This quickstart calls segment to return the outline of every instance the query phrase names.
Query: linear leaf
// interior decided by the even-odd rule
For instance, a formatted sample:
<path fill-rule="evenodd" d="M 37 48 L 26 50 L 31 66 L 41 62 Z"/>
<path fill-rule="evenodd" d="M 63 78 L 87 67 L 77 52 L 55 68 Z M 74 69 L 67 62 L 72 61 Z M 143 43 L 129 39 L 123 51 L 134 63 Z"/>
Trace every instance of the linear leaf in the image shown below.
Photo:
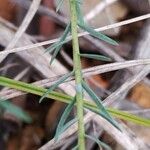
<path fill-rule="evenodd" d="M 110 146 L 109 146 L 105 143 L 101 141 L 97 138 L 93 136 L 87 135 L 86 133 L 85 137 L 88 138 L 93 141 L 97 143 L 101 149 L 101 146 L 106 149 L 108 150 L 112 150 Z"/>
<path fill-rule="evenodd" d="M 150 119 L 143 118 L 132 114 L 124 111 L 119 110 L 112 108 L 110 109 L 108 109 L 111 114 L 113 114 L 113 116 L 127 121 L 135 123 L 141 125 L 145 126 L 149 126 L 150 128 Z"/>
<path fill-rule="evenodd" d="M 44 98 L 47 97 L 48 94 L 55 89 L 67 79 L 73 75 L 74 73 L 74 71 L 73 71 L 69 73 L 68 73 L 63 76 L 57 81 L 56 82 L 56 83 L 51 86 L 43 95 L 40 99 L 39 102 L 40 104 Z"/>
<path fill-rule="evenodd" d="M 1 76 L 0 77 L 0 85 L 3 86 L 15 89 L 20 91 L 29 93 L 41 96 L 47 91 L 47 89 L 40 87 L 39 87 L 35 85 L 23 82 L 14 80 Z M 143 118 L 123 111 L 111 108 L 107 108 L 106 110 L 113 116 L 117 118 L 132 122 L 137 124 L 145 126 L 150 127 L 150 119 Z M 53 99 L 58 101 L 66 103 L 70 103 L 73 98 L 72 96 L 67 95 L 63 93 L 57 92 L 52 91 L 52 92 L 47 95 L 47 98 Z M 84 100 L 84 107 L 91 110 L 92 111 L 98 114 L 100 113 L 99 110 L 99 108 L 92 102 L 90 102 L 86 100 Z"/>
<path fill-rule="evenodd" d="M 84 24 L 84 19 L 81 9 L 81 2 L 79 3 L 77 3 L 76 6 L 77 13 L 78 21 L 79 23 Z"/>
<path fill-rule="evenodd" d="M 94 37 L 104 41 L 110 44 L 114 45 L 118 45 L 118 43 L 114 40 L 103 34 L 94 30 L 94 29 L 85 24 L 84 25 L 80 23 L 78 24 L 79 26 L 80 27 L 84 30 L 88 32 L 88 33 Z"/>
<path fill-rule="evenodd" d="M 58 45 L 60 44 L 59 43 L 61 43 L 65 42 L 65 43 L 69 41 L 67 38 L 66 40 L 66 38 L 69 33 L 71 29 L 71 23 L 69 23 L 66 28 L 62 36 L 59 41 L 57 45 L 56 50 L 55 50 L 50 62 L 51 65 L 53 61 L 61 49 L 61 48 L 63 44 Z"/>
<path fill-rule="evenodd" d="M 61 129 L 61 131 L 59 131 L 59 135 L 60 137 L 60 133 L 61 134 L 66 130 L 72 125 L 77 122 L 77 118 L 75 118 L 71 120 L 64 125 Z M 55 140 L 59 140 L 59 137 L 55 137 L 54 138 Z"/>
<path fill-rule="evenodd" d="M 31 123 L 32 119 L 31 118 L 27 113 L 17 106 L 16 106 L 10 102 L 5 100 L 5 101 L 2 99 L 0 99 L 0 107 L 4 109 L 6 111 L 14 115 L 15 116 L 19 119 L 25 121 L 27 123 Z"/>
<path fill-rule="evenodd" d="M 64 125 L 64 124 L 69 116 L 69 115 L 71 112 L 73 108 L 76 101 L 76 97 L 73 97 L 75 98 L 71 101 L 70 105 L 69 103 L 68 105 L 64 111 L 58 124 L 56 131 L 55 138 L 58 139 L 58 137 L 60 134 Z"/>
<path fill-rule="evenodd" d="M 83 81 L 82 82 L 83 87 L 92 99 L 96 104 L 99 109 L 101 113 L 100 113 L 102 117 L 103 117 L 107 120 L 114 126 L 119 129 L 120 129 L 119 125 L 118 124 L 109 114 L 103 105 L 100 99 L 99 98 L 87 84 Z"/>
<path fill-rule="evenodd" d="M 112 61 L 112 59 L 108 57 L 102 55 L 92 54 L 80 54 L 80 56 L 87 58 L 89 58 L 103 61 Z"/>
<path fill-rule="evenodd" d="M 70 40 L 65 40 L 61 42 L 60 39 L 59 41 L 55 43 L 48 47 L 45 51 L 45 54 L 47 52 L 52 53 L 57 47 L 61 46 L 62 48 L 62 45 L 68 42 Z"/>

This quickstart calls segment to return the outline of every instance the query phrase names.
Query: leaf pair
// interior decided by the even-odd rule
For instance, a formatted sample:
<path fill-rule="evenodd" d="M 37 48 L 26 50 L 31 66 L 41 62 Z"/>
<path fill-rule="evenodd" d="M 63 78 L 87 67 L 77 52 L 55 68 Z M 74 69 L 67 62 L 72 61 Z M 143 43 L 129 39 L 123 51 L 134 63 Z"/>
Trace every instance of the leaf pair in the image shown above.
<path fill-rule="evenodd" d="M 86 134 L 85 137 L 93 141 L 98 144 L 98 145 L 100 148 L 101 150 L 101 147 L 105 148 L 107 150 L 112 150 L 110 146 L 109 146 L 105 143 L 101 141 L 96 137 L 92 136 Z"/>
<path fill-rule="evenodd" d="M 26 122 L 27 123 L 31 123 L 32 120 L 30 116 L 24 111 L 20 108 L 16 106 L 10 102 L 2 99 L 0 99 L 0 108 L 3 109 L 8 112 L 12 114 L 18 118 L 19 119 Z"/>
<path fill-rule="evenodd" d="M 46 49 L 47 50 L 45 51 L 50 53 L 54 51 L 54 52 L 51 59 L 50 63 L 51 65 L 53 61 L 59 52 L 63 44 L 67 43 L 69 41 L 70 40 L 66 39 L 68 34 L 69 34 L 69 33 L 71 29 L 71 23 L 69 23 L 66 28 L 63 34 L 60 38 L 58 42 L 55 43 L 51 46 Z"/>
<path fill-rule="evenodd" d="M 103 105 L 100 99 L 99 98 L 89 86 L 83 81 L 82 80 L 82 85 L 85 90 L 89 95 L 95 103 L 100 111 L 99 110 L 99 114 L 109 122 L 115 127 L 119 129 L 120 130 L 121 130 L 118 124 L 109 114 Z"/>
<path fill-rule="evenodd" d="M 43 99 L 47 97 L 47 95 L 55 89 L 66 80 L 73 75 L 74 75 L 74 69 L 73 71 L 63 76 L 57 81 L 56 82 L 56 83 L 51 86 L 43 95 L 40 99 L 39 102 L 40 103 L 41 103 Z"/>
<path fill-rule="evenodd" d="M 101 150 L 101 146 L 102 147 L 107 150 L 112 150 L 110 146 L 109 146 L 105 143 L 101 141 L 96 137 L 85 134 L 85 137 L 93 141 L 98 144 L 98 145 Z M 77 150 L 78 149 L 78 145 L 76 146 L 71 150 Z"/>

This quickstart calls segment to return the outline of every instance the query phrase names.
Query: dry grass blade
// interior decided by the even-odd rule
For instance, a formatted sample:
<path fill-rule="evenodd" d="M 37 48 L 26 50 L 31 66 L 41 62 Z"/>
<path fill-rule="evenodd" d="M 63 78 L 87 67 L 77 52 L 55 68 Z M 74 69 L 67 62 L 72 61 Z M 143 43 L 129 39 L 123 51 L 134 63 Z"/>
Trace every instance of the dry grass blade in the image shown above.
<path fill-rule="evenodd" d="M 104 119 L 101 117 L 100 117 L 94 113 L 87 111 L 87 113 L 84 118 L 84 122 L 85 124 L 93 120 L 96 122 L 105 130 L 111 135 L 113 136 L 113 137 L 124 149 L 129 150 L 138 150 L 140 148 L 147 148 L 146 144 L 145 146 L 144 144 L 142 140 L 141 140 L 131 133 L 127 127 L 125 129 L 124 127 L 124 132 L 121 132 L 119 131 L 108 122 Z M 55 149 L 61 145 L 62 145 L 67 141 L 67 137 L 68 138 L 77 131 L 77 125 L 76 123 L 74 124 L 62 134 L 60 140 L 56 142 L 54 139 L 53 139 L 39 149 L 40 150 L 45 150 L 49 149 L 50 146 L 52 150 Z M 122 140 L 123 139 L 125 140 Z"/>
<path fill-rule="evenodd" d="M 130 79 L 127 81 L 119 88 L 104 100 L 104 104 L 108 106 L 111 105 L 118 100 L 120 100 L 124 98 L 129 90 L 135 85 L 145 78 L 149 73 L 150 71 L 150 65 L 148 65 L 144 67 L 141 71 L 136 74 Z"/>
<path fill-rule="evenodd" d="M 15 47 L 16 44 L 26 30 L 29 25 L 35 14 L 38 9 L 39 6 L 41 2 L 41 0 L 33 0 L 32 4 L 31 4 L 30 8 L 27 13 L 22 23 L 19 28 L 14 37 L 7 47 L 6 46 L 6 50 L 10 49 Z M 2 61 L 7 55 L 8 54 L 4 55 L 0 57 L 0 61 Z"/>
<path fill-rule="evenodd" d="M 111 71 L 122 69 L 135 66 L 150 63 L 150 60 L 148 59 L 140 59 L 142 60 L 137 60 L 127 61 L 112 63 L 104 65 L 97 66 L 88 68 L 87 69 L 83 69 L 83 76 L 85 77 L 89 77 L 93 75 L 96 75 L 101 73 L 105 73 Z M 39 81 L 32 83 L 38 86 L 46 87 L 50 86 L 56 82 L 60 77 L 64 75 L 65 74 L 61 75 L 60 75 Z M 4 92 L 0 92 L 0 96 L 4 97 L 8 99 L 24 94 L 26 93 L 15 91 L 17 90 L 10 89 Z M 65 82 L 72 80 L 74 78 L 70 78 Z M 65 86 L 65 83 L 64 84 Z"/>
<path fill-rule="evenodd" d="M 31 67 L 28 67 L 26 68 L 17 75 L 14 79 L 15 80 L 20 80 L 21 79 L 29 72 L 30 68 Z M 10 88 L 5 87 L 0 91 L 2 92 Z"/>
<path fill-rule="evenodd" d="M 34 44 L 21 47 L 11 49 L 11 48 L 8 50 L 6 50 L 2 52 L 0 52 L 0 55 L 4 55 L 12 53 L 14 53 L 22 51 L 31 49 L 42 46 L 54 43 L 58 41 L 60 39 L 58 38 L 56 39 L 49 40 L 47 41 L 41 42 Z M 139 21 L 144 20 L 150 18 L 150 13 L 145 15 L 144 15 L 134 18 L 123 21 L 110 25 L 105 26 L 100 28 L 94 29 L 97 31 L 104 31 L 110 29 L 116 28 L 121 26 L 133 23 Z M 89 34 L 86 32 L 82 32 L 78 34 L 78 37 L 81 37 L 87 35 Z M 70 35 L 67 39 L 71 39 Z"/>
<path fill-rule="evenodd" d="M 108 1 L 103 1 L 98 3 L 95 7 L 96 8 L 94 8 L 89 12 L 85 15 L 84 19 L 87 21 L 91 20 L 93 18 L 98 14 L 104 10 L 104 9 L 117 1 L 118 0 L 110 0 Z"/>

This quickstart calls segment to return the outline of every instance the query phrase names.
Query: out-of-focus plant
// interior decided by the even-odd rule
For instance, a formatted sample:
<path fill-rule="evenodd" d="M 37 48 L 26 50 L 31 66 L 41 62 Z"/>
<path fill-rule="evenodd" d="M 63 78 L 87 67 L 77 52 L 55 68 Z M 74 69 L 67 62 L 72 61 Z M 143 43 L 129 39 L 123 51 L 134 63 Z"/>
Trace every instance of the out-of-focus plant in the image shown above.
<path fill-rule="evenodd" d="M 30 114 L 28 114 L 23 110 L 19 107 L 13 104 L 7 100 L 7 101 L 4 99 L 0 99 L 0 108 L 1 116 L 4 112 L 8 112 L 16 117 L 22 121 L 26 122 L 27 123 L 31 123 L 32 120 L 30 116 L 28 115 Z"/>

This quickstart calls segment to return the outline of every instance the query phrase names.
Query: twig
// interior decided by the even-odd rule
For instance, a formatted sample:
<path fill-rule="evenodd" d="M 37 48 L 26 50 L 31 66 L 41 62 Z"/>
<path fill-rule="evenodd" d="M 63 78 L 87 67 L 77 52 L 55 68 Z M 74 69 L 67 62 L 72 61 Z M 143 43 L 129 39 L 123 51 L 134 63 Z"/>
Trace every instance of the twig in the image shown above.
<path fill-rule="evenodd" d="M 38 9 L 38 8 L 40 4 L 41 0 L 33 0 L 32 4 L 31 4 L 30 8 L 27 13 L 22 23 L 19 28 L 14 37 L 6 48 L 6 49 L 4 50 L 9 51 L 9 49 L 13 48 L 16 44 L 20 38 L 26 30 L 35 14 Z M 0 61 L 2 61 L 7 55 L 7 54 L 5 55 L 0 55 L 1 57 L 0 56 Z"/>

